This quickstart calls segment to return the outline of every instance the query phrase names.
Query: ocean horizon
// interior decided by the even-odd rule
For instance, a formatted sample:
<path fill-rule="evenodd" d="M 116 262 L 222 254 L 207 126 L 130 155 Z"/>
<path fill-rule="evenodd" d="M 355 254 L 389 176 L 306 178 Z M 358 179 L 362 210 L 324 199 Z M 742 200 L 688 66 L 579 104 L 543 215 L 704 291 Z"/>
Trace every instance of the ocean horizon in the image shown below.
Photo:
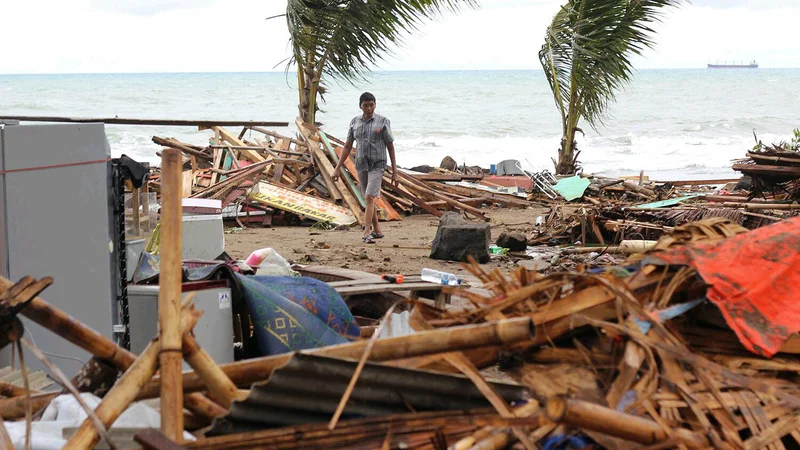
<path fill-rule="evenodd" d="M 644 170 L 652 179 L 726 178 L 738 175 L 730 169 L 733 159 L 742 158 L 755 143 L 753 132 L 765 143 L 789 139 L 794 128 L 800 128 L 800 69 L 693 69 L 638 69 L 630 86 L 619 93 L 604 124 L 593 130 L 584 120 L 580 125 L 586 135 L 577 137 L 584 172 L 608 175 L 632 175 Z M 487 166 L 505 159 L 517 159 L 529 170 L 551 169 L 560 138 L 560 117 L 541 68 L 512 70 L 374 71 L 365 83 L 328 82 L 327 100 L 318 116 L 328 133 L 343 139 L 350 119 L 358 114 L 358 94 L 368 89 L 378 97 L 377 113 L 389 117 L 397 140 L 398 164 L 404 168 L 424 164 L 436 166 L 447 155 L 461 164 Z M 0 74 L 0 115 L 145 118 L 201 120 L 263 120 L 293 122 L 297 114 L 296 79 L 290 71 L 261 72 L 186 72 L 62 74 Z M 191 144 L 206 145 L 211 133 L 190 127 L 105 126 L 114 157 L 123 154 L 156 164 L 159 147 L 150 141 L 153 135 L 174 137 Z M 294 133 L 293 127 L 275 130 L 285 134 Z"/>

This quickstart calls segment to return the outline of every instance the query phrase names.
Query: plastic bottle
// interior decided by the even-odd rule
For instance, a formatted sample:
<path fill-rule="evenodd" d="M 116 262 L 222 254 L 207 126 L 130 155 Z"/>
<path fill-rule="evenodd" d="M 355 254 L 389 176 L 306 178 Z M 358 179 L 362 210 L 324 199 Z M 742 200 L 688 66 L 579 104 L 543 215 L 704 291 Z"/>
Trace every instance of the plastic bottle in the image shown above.
<path fill-rule="evenodd" d="M 433 269 L 425 268 L 421 270 L 421 276 L 422 280 L 435 283 L 447 285 L 457 285 L 461 284 L 461 280 L 455 275 L 450 273 L 438 271 Z"/>

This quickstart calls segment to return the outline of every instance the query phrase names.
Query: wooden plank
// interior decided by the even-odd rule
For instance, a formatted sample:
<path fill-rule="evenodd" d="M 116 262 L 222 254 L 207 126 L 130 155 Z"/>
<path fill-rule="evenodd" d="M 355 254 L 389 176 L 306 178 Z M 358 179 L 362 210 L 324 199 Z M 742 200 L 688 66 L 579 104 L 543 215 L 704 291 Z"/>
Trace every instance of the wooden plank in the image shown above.
<path fill-rule="evenodd" d="M 271 181 L 276 184 L 280 183 L 282 178 L 283 173 L 285 166 L 285 164 L 281 162 L 274 166 L 274 173 Z"/>
<path fill-rule="evenodd" d="M 800 167 L 767 165 L 762 165 L 736 164 L 732 166 L 733 170 L 749 174 L 768 176 L 800 177 Z"/>
<path fill-rule="evenodd" d="M 483 175 L 473 175 L 451 174 L 441 174 L 432 173 L 428 174 L 408 174 L 417 180 L 426 181 L 442 182 L 451 181 L 479 181 L 484 179 Z"/>
<path fill-rule="evenodd" d="M 398 189 L 397 193 L 398 192 L 405 196 L 409 200 L 423 210 L 437 217 L 442 217 L 443 213 L 435 208 L 429 205 L 421 199 L 418 195 L 411 192 L 403 185 L 403 189 Z M 385 175 L 384 178 L 384 183 L 391 183 L 391 179 Z"/>
<path fill-rule="evenodd" d="M 327 171 L 329 175 L 333 175 L 333 168 L 330 162 L 323 152 L 319 144 L 312 139 L 312 129 L 308 128 L 310 126 L 304 123 L 298 117 L 297 125 L 303 135 L 308 143 L 310 150 L 320 166 L 320 169 L 323 173 Z M 332 183 L 339 191 L 343 199 L 355 216 L 359 225 L 363 225 L 363 213 L 359 203 L 348 190 L 341 178 Z"/>
<path fill-rule="evenodd" d="M 189 198 L 192 194 L 192 190 L 194 182 L 194 178 L 193 174 L 191 170 L 187 170 L 182 172 L 182 177 L 181 192 L 182 198 Z"/>
<path fill-rule="evenodd" d="M 357 295 L 389 292 L 402 291 L 441 291 L 444 286 L 428 282 L 421 282 L 419 283 L 408 283 L 396 284 L 390 283 L 355 286 L 336 288 L 336 291 L 343 297 L 353 295 Z"/>
<path fill-rule="evenodd" d="M 488 220 L 481 210 L 460 202 L 427 187 L 424 182 L 414 180 L 413 178 L 399 170 L 397 172 L 397 180 L 408 187 L 433 196 L 449 203 L 453 206 L 469 213 L 484 220 Z"/>
<path fill-rule="evenodd" d="M 213 149 L 214 157 L 212 163 L 212 168 L 220 170 L 224 170 L 223 167 L 223 163 L 225 158 L 223 156 L 224 150 L 217 148 Z M 212 170 L 210 182 L 212 186 L 220 181 L 220 173 Z"/>
<path fill-rule="evenodd" d="M 248 198 L 265 206 L 303 215 L 313 220 L 331 222 L 338 225 L 351 225 L 357 221 L 355 216 L 349 209 L 316 197 L 310 196 L 287 188 L 262 181 L 252 191 Z"/>
<path fill-rule="evenodd" d="M 214 126 L 208 127 L 200 126 L 199 129 L 202 130 L 208 128 L 219 133 L 221 139 L 224 141 L 236 146 L 241 146 L 245 148 L 246 144 L 233 135 L 226 129 L 220 126 Z M 255 163 L 261 162 L 266 160 L 258 151 L 249 149 L 247 150 L 240 150 L 240 155 L 245 158 Z"/>
<path fill-rule="evenodd" d="M 366 208 L 366 202 L 360 191 L 354 178 L 357 173 L 351 160 L 349 158 L 345 163 L 344 169 L 340 169 L 346 186 L 358 201 L 362 209 Z M 338 165 L 340 157 L 340 153 L 335 151 L 328 140 L 324 132 L 320 131 L 319 134 L 323 143 L 323 147 L 331 157 L 334 163 Z"/>
<path fill-rule="evenodd" d="M 0 120 L 17 120 L 25 122 L 80 123 L 101 123 L 123 125 L 175 126 L 202 126 L 209 127 L 217 125 L 220 126 L 246 126 L 250 127 L 257 126 L 286 127 L 289 125 L 288 122 L 264 121 L 242 121 L 220 120 L 191 120 L 169 119 L 149 119 L 109 117 L 105 118 L 70 117 L 54 116 L 5 116 L 0 116 Z"/>

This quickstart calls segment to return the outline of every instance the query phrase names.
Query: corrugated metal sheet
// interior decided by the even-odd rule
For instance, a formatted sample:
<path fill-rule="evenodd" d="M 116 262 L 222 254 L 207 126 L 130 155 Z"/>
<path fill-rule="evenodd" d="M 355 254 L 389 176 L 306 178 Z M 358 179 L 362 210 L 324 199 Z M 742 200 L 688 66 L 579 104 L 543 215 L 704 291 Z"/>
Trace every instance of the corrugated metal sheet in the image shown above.
<path fill-rule="evenodd" d="M 357 365 L 357 361 L 323 357 L 297 353 L 286 366 L 275 370 L 268 381 L 252 385 L 250 396 L 244 401 L 234 403 L 228 416 L 216 420 L 209 435 L 216 435 L 259 430 L 267 428 L 329 421 L 333 414 L 348 384 Z M 364 367 L 342 417 L 343 419 L 410 412 L 410 408 L 416 411 L 470 409 L 491 406 L 469 379 L 464 377 L 417 370 L 397 368 L 368 363 Z M 496 391 L 509 402 L 523 400 L 523 386 L 501 383 L 491 383 Z"/>

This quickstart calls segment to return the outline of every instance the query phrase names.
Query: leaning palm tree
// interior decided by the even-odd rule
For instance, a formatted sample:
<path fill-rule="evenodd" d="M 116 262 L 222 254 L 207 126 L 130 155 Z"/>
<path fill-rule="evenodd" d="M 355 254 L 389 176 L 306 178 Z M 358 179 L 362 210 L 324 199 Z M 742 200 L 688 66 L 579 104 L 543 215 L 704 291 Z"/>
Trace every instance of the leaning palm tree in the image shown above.
<path fill-rule="evenodd" d="M 555 173 L 563 175 L 576 173 L 578 152 L 576 148 L 575 134 L 583 131 L 577 126 L 583 117 L 594 128 L 603 122 L 608 105 L 614 101 L 616 91 L 628 84 L 632 77 L 632 56 L 641 54 L 643 50 L 654 45 L 652 25 L 660 20 L 665 7 L 677 6 L 685 0 L 569 0 L 558 12 L 547 29 L 544 44 L 539 52 L 539 58 L 551 88 L 562 119 L 562 136 Z"/>
<path fill-rule="evenodd" d="M 464 6 L 477 7 L 477 0 L 288 0 L 286 15 L 293 53 L 290 63 L 297 62 L 297 68 L 300 116 L 308 123 L 315 123 L 316 113 L 325 90 L 323 77 L 352 83 L 361 79 L 402 41 L 403 34 L 415 30 L 423 19 L 435 17 L 445 10 L 456 11 Z"/>

